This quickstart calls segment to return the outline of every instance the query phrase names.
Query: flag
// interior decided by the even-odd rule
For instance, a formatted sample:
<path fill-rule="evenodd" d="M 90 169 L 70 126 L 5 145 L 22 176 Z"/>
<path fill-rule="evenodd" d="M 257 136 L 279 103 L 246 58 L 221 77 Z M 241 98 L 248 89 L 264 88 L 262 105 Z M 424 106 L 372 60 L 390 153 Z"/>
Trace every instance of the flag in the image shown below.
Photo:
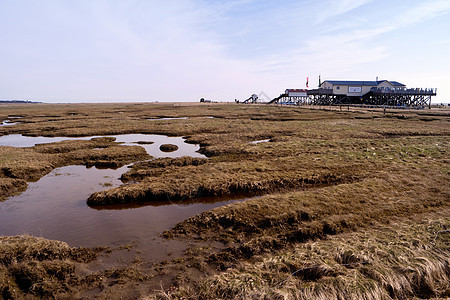
<path fill-rule="evenodd" d="M 309 81 L 309 77 L 307 77 L 306 80 L 306 87 L 308 88 Z"/>

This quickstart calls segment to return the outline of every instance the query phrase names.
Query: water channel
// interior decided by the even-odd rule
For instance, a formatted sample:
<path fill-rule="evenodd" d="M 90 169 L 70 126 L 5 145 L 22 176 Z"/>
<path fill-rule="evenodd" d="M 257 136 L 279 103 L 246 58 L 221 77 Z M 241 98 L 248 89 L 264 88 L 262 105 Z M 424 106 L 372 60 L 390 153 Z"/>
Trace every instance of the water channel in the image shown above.
<path fill-rule="evenodd" d="M 236 200 L 204 199 L 182 203 L 150 202 L 143 205 L 125 205 L 91 208 L 86 205 L 86 200 L 92 193 L 121 185 L 120 176 L 127 171 L 127 166 L 116 169 L 107 169 L 87 168 L 83 166 L 66 166 L 54 170 L 36 182 L 30 182 L 27 190 L 18 196 L 11 197 L 0 203 L 0 235 L 13 235 L 28 234 L 67 242 L 71 246 L 108 246 L 113 248 L 133 244 L 140 255 L 148 260 L 164 259 L 171 253 L 180 252 L 185 246 L 180 244 L 160 238 L 160 234 L 185 219 L 207 210 L 230 203 Z M 204 156 L 197 152 L 200 146 L 185 143 L 182 137 L 171 137 L 156 135 L 131 134 L 115 136 L 118 142 L 122 142 L 126 145 L 134 145 L 139 141 L 153 141 L 152 145 L 141 145 L 154 157 L 177 157 L 186 155 L 197 157 Z M 29 147 L 39 143 L 50 143 L 74 138 L 27 137 L 19 135 L 0 136 L 0 146 Z M 159 145 L 168 143 L 177 145 L 179 149 L 171 153 L 160 152 Z M 82 137 L 87 140 L 93 137 Z"/>
<path fill-rule="evenodd" d="M 12 121 L 15 120 L 22 118 L 22 117 L 13 116 L 9 116 L 7 119 L 0 123 L 0 127 L 3 126 L 9 126 L 17 124 L 17 122 Z"/>

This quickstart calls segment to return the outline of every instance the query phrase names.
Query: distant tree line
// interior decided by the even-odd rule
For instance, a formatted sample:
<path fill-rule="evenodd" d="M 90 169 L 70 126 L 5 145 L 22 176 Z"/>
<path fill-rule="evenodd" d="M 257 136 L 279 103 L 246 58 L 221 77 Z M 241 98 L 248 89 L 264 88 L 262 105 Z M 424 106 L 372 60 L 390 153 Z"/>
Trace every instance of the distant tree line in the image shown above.
<path fill-rule="evenodd" d="M 0 100 L 0 103 L 43 103 L 41 102 L 37 102 L 26 100 Z"/>

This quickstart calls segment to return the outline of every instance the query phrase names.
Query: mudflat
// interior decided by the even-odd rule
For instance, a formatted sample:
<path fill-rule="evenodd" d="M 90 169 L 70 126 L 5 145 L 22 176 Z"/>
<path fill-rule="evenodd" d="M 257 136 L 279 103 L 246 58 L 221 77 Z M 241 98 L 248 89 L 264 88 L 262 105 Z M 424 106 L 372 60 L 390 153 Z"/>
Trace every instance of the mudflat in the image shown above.
<path fill-rule="evenodd" d="M 386 110 L 339 107 L 317 107 L 221 104 L 137 104 L 0 104 L 0 123 L 15 115 L 15 125 L 0 127 L 0 136 L 16 134 L 55 137 L 103 136 L 125 134 L 160 134 L 186 137 L 189 143 L 201 144 L 200 151 L 209 158 L 158 158 L 152 160 L 141 146 L 123 146 L 109 137 L 87 140 L 65 141 L 22 148 L 0 146 L 0 201 L 25 190 L 28 182 L 36 180 L 58 167 L 76 164 L 115 167 L 133 163 L 128 172 L 122 175 L 123 185 L 94 193 L 86 201 L 92 207 L 128 203 L 143 205 L 149 201 L 174 202 L 209 197 L 240 197 L 248 199 L 204 212 L 181 222 L 160 235 L 167 239 L 189 244 L 183 255 L 168 256 L 164 261 L 150 263 L 138 257 L 121 264 L 106 262 L 108 256 L 121 260 L 115 249 L 95 248 L 74 248 L 62 242 L 27 236 L 4 237 L 0 240 L 0 269 L 0 295 L 6 298 L 45 297 L 101 298 L 192 299 L 266 298 L 275 299 L 445 298 L 450 297 L 449 200 L 450 111 L 445 109 L 413 110 Z"/>

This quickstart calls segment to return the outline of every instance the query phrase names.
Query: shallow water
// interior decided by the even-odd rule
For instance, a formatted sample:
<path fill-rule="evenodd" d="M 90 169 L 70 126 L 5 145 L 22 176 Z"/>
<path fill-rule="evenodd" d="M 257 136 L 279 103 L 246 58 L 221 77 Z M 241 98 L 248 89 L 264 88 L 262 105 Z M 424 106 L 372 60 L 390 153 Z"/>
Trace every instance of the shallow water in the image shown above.
<path fill-rule="evenodd" d="M 137 145 L 146 149 L 149 154 L 156 158 L 166 157 L 170 157 L 172 158 L 184 156 L 199 157 L 206 157 L 202 154 L 198 153 L 199 147 L 198 145 L 185 143 L 183 137 L 171 137 L 160 135 L 134 134 L 128 134 L 124 135 L 109 135 L 116 138 L 116 142 L 122 143 L 125 145 Z M 95 137 L 99 137 L 101 136 L 81 137 L 77 138 L 71 137 L 32 137 L 16 134 L 10 135 L 0 136 L 0 146 L 27 147 L 33 147 L 35 144 L 59 142 L 65 140 L 87 140 Z M 178 146 L 178 150 L 170 153 L 160 151 L 159 148 L 163 144 L 174 144 Z M 135 144 L 140 141 L 151 141 L 155 143 L 149 145 Z"/>
<path fill-rule="evenodd" d="M 138 244 L 137 249 L 148 259 L 160 259 L 166 257 L 169 252 L 173 251 L 173 243 L 158 237 L 163 231 L 169 229 L 181 221 L 204 211 L 232 202 L 234 200 L 211 203 L 149 203 L 145 206 L 139 206 L 135 204 L 93 208 L 86 206 L 86 199 L 94 192 L 121 185 L 119 178 L 122 173 L 126 171 L 127 167 L 123 167 L 116 170 L 106 169 L 87 168 L 83 166 L 68 166 L 56 169 L 36 182 L 29 183 L 29 187 L 26 192 L 0 203 L 0 235 L 11 235 L 28 234 L 67 242 L 70 246 L 85 246 L 89 247 L 100 246 L 116 247 L 129 244 Z"/>
<path fill-rule="evenodd" d="M 168 120 L 182 120 L 189 119 L 189 117 L 168 117 L 164 118 L 151 118 L 146 120 L 153 121 Z"/>
<path fill-rule="evenodd" d="M 13 119 L 19 119 L 23 117 L 15 116 L 9 116 L 7 119 L 0 123 L 0 127 L 3 126 L 9 126 L 17 124 L 19 122 L 14 122 Z"/>
<path fill-rule="evenodd" d="M 173 117 L 155 118 L 149 118 L 145 120 L 153 121 L 170 120 L 178 120 L 195 119 L 213 119 L 216 117 L 210 116 L 202 116 L 198 117 Z"/>
<path fill-rule="evenodd" d="M 261 143 L 270 142 L 270 139 L 265 139 L 263 140 L 252 141 L 249 143 L 256 144 Z"/>
<path fill-rule="evenodd" d="M 11 122 L 10 120 L 7 120 L 3 121 L 0 125 L 1 126 L 9 126 L 17 124 L 17 122 Z"/>
<path fill-rule="evenodd" d="M 185 245 L 179 246 L 177 242 L 165 240 L 159 237 L 162 232 L 169 229 L 181 221 L 209 209 L 230 203 L 237 200 L 211 199 L 201 199 L 197 202 L 150 202 L 143 204 L 117 205 L 91 208 L 86 205 L 86 200 L 92 193 L 121 185 L 120 175 L 128 170 L 126 166 L 115 170 L 90 168 L 83 166 L 67 166 L 56 169 L 36 182 L 30 182 L 27 190 L 20 195 L 12 197 L 0 203 L 0 235 L 11 235 L 28 234 L 67 242 L 72 246 L 103 246 L 116 247 L 133 244 L 140 255 L 148 260 L 157 260 L 165 258 L 177 248 L 179 252 Z M 144 145 L 153 157 L 167 156 L 200 155 L 194 151 L 198 146 L 184 143 L 182 138 L 160 136 L 138 135 L 117 136 L 118 141 L 129 143 L 150 139 L 156 143 L 149 145 Z M 37 142 L 52 142 L 66 138 L 32 138 L 17 136 L 13 139 L 9 136 L 2 136 L 0 140 L 0 146 L 13 140 L 22 147 Z M 159 151 L 159 145 L 164 143 L 171 143 L 179 145 L 180 149 L 172 153 L 166 153 Z"/>

